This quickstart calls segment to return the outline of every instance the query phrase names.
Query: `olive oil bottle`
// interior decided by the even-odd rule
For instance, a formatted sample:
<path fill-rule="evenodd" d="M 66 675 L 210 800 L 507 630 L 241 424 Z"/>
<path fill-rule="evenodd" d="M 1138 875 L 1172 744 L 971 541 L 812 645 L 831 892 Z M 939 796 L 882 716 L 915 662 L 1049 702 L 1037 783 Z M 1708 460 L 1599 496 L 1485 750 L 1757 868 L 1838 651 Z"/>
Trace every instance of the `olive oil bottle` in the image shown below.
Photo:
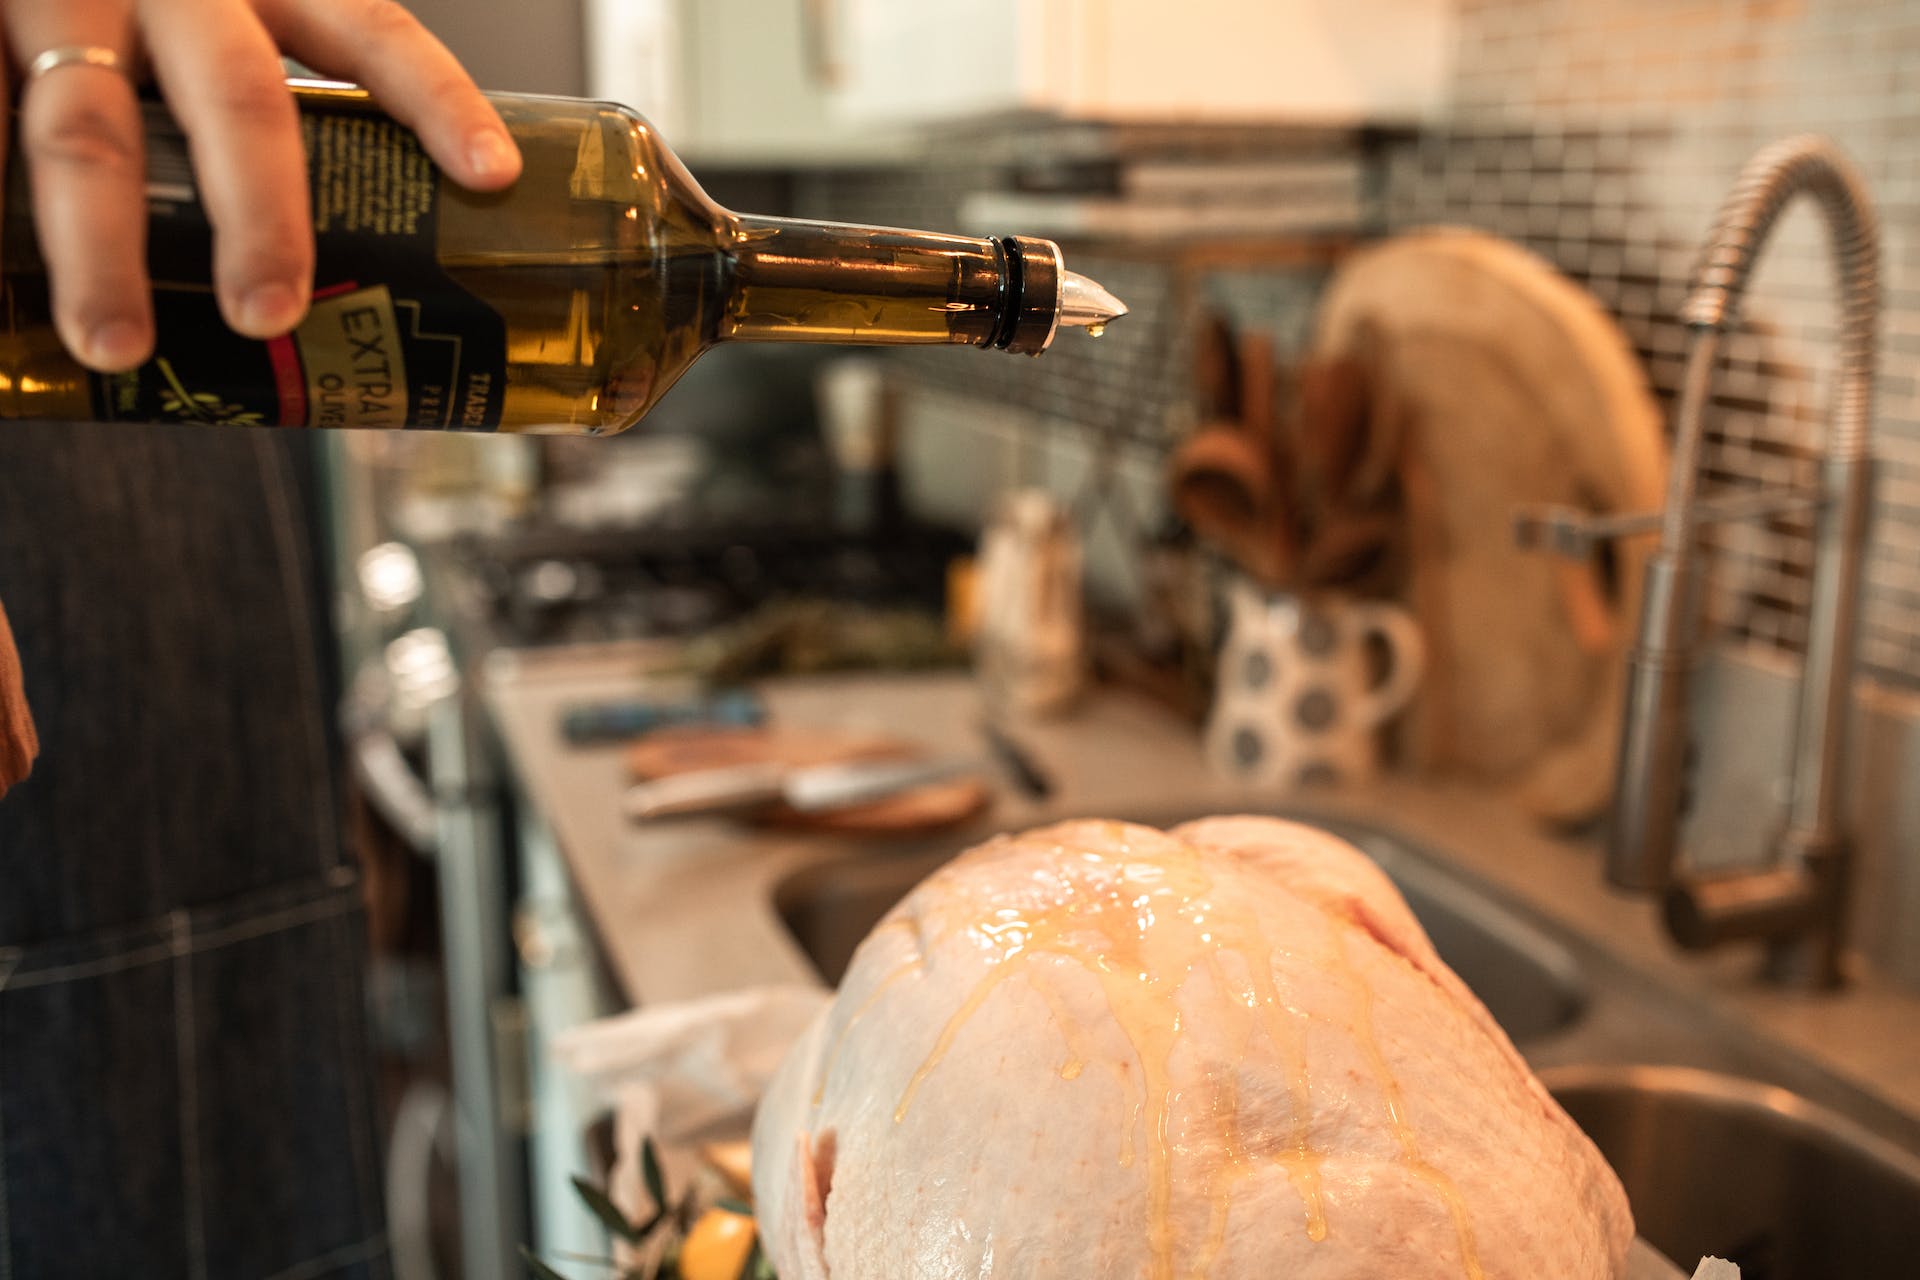
<path fill-rule="evenodd" d="M 157 353 L 137 370 L 106 376 L 84 370 L 67 355 L 50 322 L 47 287 L 17 166 L 0 236 L 0 417 L 595 434 L 619 432 L 639 421 L 704 350 L 721 341 L 968 345 L 1027 353 L 1044 351 L 1061 326 L 1099 327 L 1126 309 L 1095 283 L 1065 271 L 1056 245 L 1024 237 L 989 239 L 749 216 L 716 206 L 644 119 L 619 106 L 559 98 L 497 95 L 493 99 L 523 152 L 524 173 L 510 190 L 477 195 L 442 177 L 414 137 L 351 85 L 293 82 L 301 113 L 318 253 L 312 311 L 291 335 L 265 343 L 234 335 L 219 317 L 211 285 L 211 238 L 179 131 L 156 103 L 147 108 L 149 263 L 155 287 Z"/>

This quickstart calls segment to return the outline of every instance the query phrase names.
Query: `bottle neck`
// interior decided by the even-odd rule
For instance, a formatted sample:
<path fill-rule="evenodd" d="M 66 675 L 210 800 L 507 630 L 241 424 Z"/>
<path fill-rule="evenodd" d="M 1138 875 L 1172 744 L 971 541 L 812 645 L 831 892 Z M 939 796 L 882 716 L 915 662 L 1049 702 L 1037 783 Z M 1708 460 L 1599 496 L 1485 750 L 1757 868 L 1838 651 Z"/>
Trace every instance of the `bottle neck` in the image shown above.
<path fill-rule="evenodd" d="M 1052 337 L 1058 314 L 1061 275 L 1058 250 L 1048 242 L 1018 238 L 994 240 L 912 231 L 730 214 L 732 280 L 716 336 L 722 340 L 897 345 L 962 344 L 1030 352 L 1043 350 Z"/>

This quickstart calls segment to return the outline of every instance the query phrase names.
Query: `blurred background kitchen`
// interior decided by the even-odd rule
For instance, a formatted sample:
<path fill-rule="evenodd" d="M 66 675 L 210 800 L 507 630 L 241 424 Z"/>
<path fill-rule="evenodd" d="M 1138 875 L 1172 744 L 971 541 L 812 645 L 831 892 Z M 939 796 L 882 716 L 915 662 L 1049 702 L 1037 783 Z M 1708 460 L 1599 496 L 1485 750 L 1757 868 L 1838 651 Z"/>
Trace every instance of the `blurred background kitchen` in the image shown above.
<path fill-rule="evenodd" d="M 743 345 L 711 352 L 636 431 L 609 441 L 353 434 L 330 438 L 343 651 L 376 959 L 373 998 L 390 1118 L 389 1225 L 403 1275 L 512 1275 L 517 1245 L 595 1251 L 602 1231 L 566 1183 L 618 1160 L 617 1086 L 556 1061 L 566 1031 L 624 1008 L 773 982 L 833 980 L 851 942 L 911 880 L 892 870 L 834 880 L 819 868 L 906 858 L 1054 813 L 1298 809 L 1397 830 L 1447 869 L 1427 923 L 1500 973 L 1546 973 L 1508 1027 L 1538 1064 L 1565 1066 L 1591 1129 L 1649 1114 L 1700 1156 L 1766 1151 L 1728 1209 L 1634 1207 L 1684 1254 L 1701 1222 L 1756 1224 L 1747 1275 L 1813 1275 L 1795 1239 L 1912 1240 L 1920 1199 L 1920 259 L 1920 6 L 1895 0 L 1344 0 L 1340 3 L 1107 0 L 531 0 L 511 6 L 419 0 L 411 4 L 489 88 L 607 97 L 648 114 L 717 201 L 756 213 L 1048 238 L 1132 308 L 1098 341 L 1068 333 L 1040 360 Z M 1682 955 L 1649 901 L 1603 890 L 1598 847 L 1613 786 L 1625 667 L 1651 535 L 1588 539 L 1591 521 L 1659 508 L 1690 334 L 1679 313 L 1716 208 L 1759 147 L 1807 130 L 1831 135 L 1864 175 L 1884 233 L 1872 525 L 1865 540 L 1844 807 L 1853 840 L 1842 931 L 1852 979 L 1840 993 L 1800 994 L 1755 977 L 1757 944 Z M 1702 524 L 1704 622 L 1682 859 L 1694 871 L 1764 864 L 1779 824 L 1813 599 L 1814 510 L 1792 502 Z M 1815 486 L 1838 365 L 1838 302 L 1823 222 L 1808 201 L 1789 209 L 1721 352 L 1704 423 L 1703 493 Z M 977 762 L 835 817 L 630 819 L 626 786 L 720 763 L 870 758 Z M 1789 1087 L 1878 1139 L 1829 1168 L 1737 1087 L 1576 1071 L 1589 1065 L 1686 1066 Z M 1693 1026 L 1693 1041 L 1633 1040 L 1607 1022 Z M 1631 987 L 1683 1002 L 1619 1011 L 1602 995 Z M 693 717 L 712 733 L 645 734 L 668 717 Z"/>

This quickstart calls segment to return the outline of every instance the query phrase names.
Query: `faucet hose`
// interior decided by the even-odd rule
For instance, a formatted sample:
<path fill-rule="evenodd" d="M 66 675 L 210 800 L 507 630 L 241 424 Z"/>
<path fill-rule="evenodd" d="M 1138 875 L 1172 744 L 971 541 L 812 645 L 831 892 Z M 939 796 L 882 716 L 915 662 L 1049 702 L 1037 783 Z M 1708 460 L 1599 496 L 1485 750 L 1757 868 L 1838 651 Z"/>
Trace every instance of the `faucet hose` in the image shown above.
<path fill-rule="evenodd" d="M 1879 305 L 1880 276 L 1878 220 L 1861 175 L 1838 146 L 1824 136 L 1805 134 L 1784 139 L 1759 151 L 1744 169 L 1720 211 L 1695 272 L 1693 285 L 1680 317 L 1689 324 L 1722 332 L 1732 328 L 1761 248 L 1786 205 L 1802 190 L 1815 198 L 1825 215 L 1840 285 L 1840 360 L 1825 456 L 1838 461 L 1868 456 Z"/>

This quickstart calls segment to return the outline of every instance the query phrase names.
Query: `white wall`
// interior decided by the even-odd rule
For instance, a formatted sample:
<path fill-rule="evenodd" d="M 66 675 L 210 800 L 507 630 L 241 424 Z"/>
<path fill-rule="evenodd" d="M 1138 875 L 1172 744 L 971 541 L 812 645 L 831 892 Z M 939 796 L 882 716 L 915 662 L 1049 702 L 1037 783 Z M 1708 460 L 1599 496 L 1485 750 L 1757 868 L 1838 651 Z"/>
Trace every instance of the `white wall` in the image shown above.
<path fill-rule="evenodd" d="M 494 90 L 575 95 L 586 93 L 581 0 L 403 0 L 407 7 L 459 56 L 481 87 Z"/>

